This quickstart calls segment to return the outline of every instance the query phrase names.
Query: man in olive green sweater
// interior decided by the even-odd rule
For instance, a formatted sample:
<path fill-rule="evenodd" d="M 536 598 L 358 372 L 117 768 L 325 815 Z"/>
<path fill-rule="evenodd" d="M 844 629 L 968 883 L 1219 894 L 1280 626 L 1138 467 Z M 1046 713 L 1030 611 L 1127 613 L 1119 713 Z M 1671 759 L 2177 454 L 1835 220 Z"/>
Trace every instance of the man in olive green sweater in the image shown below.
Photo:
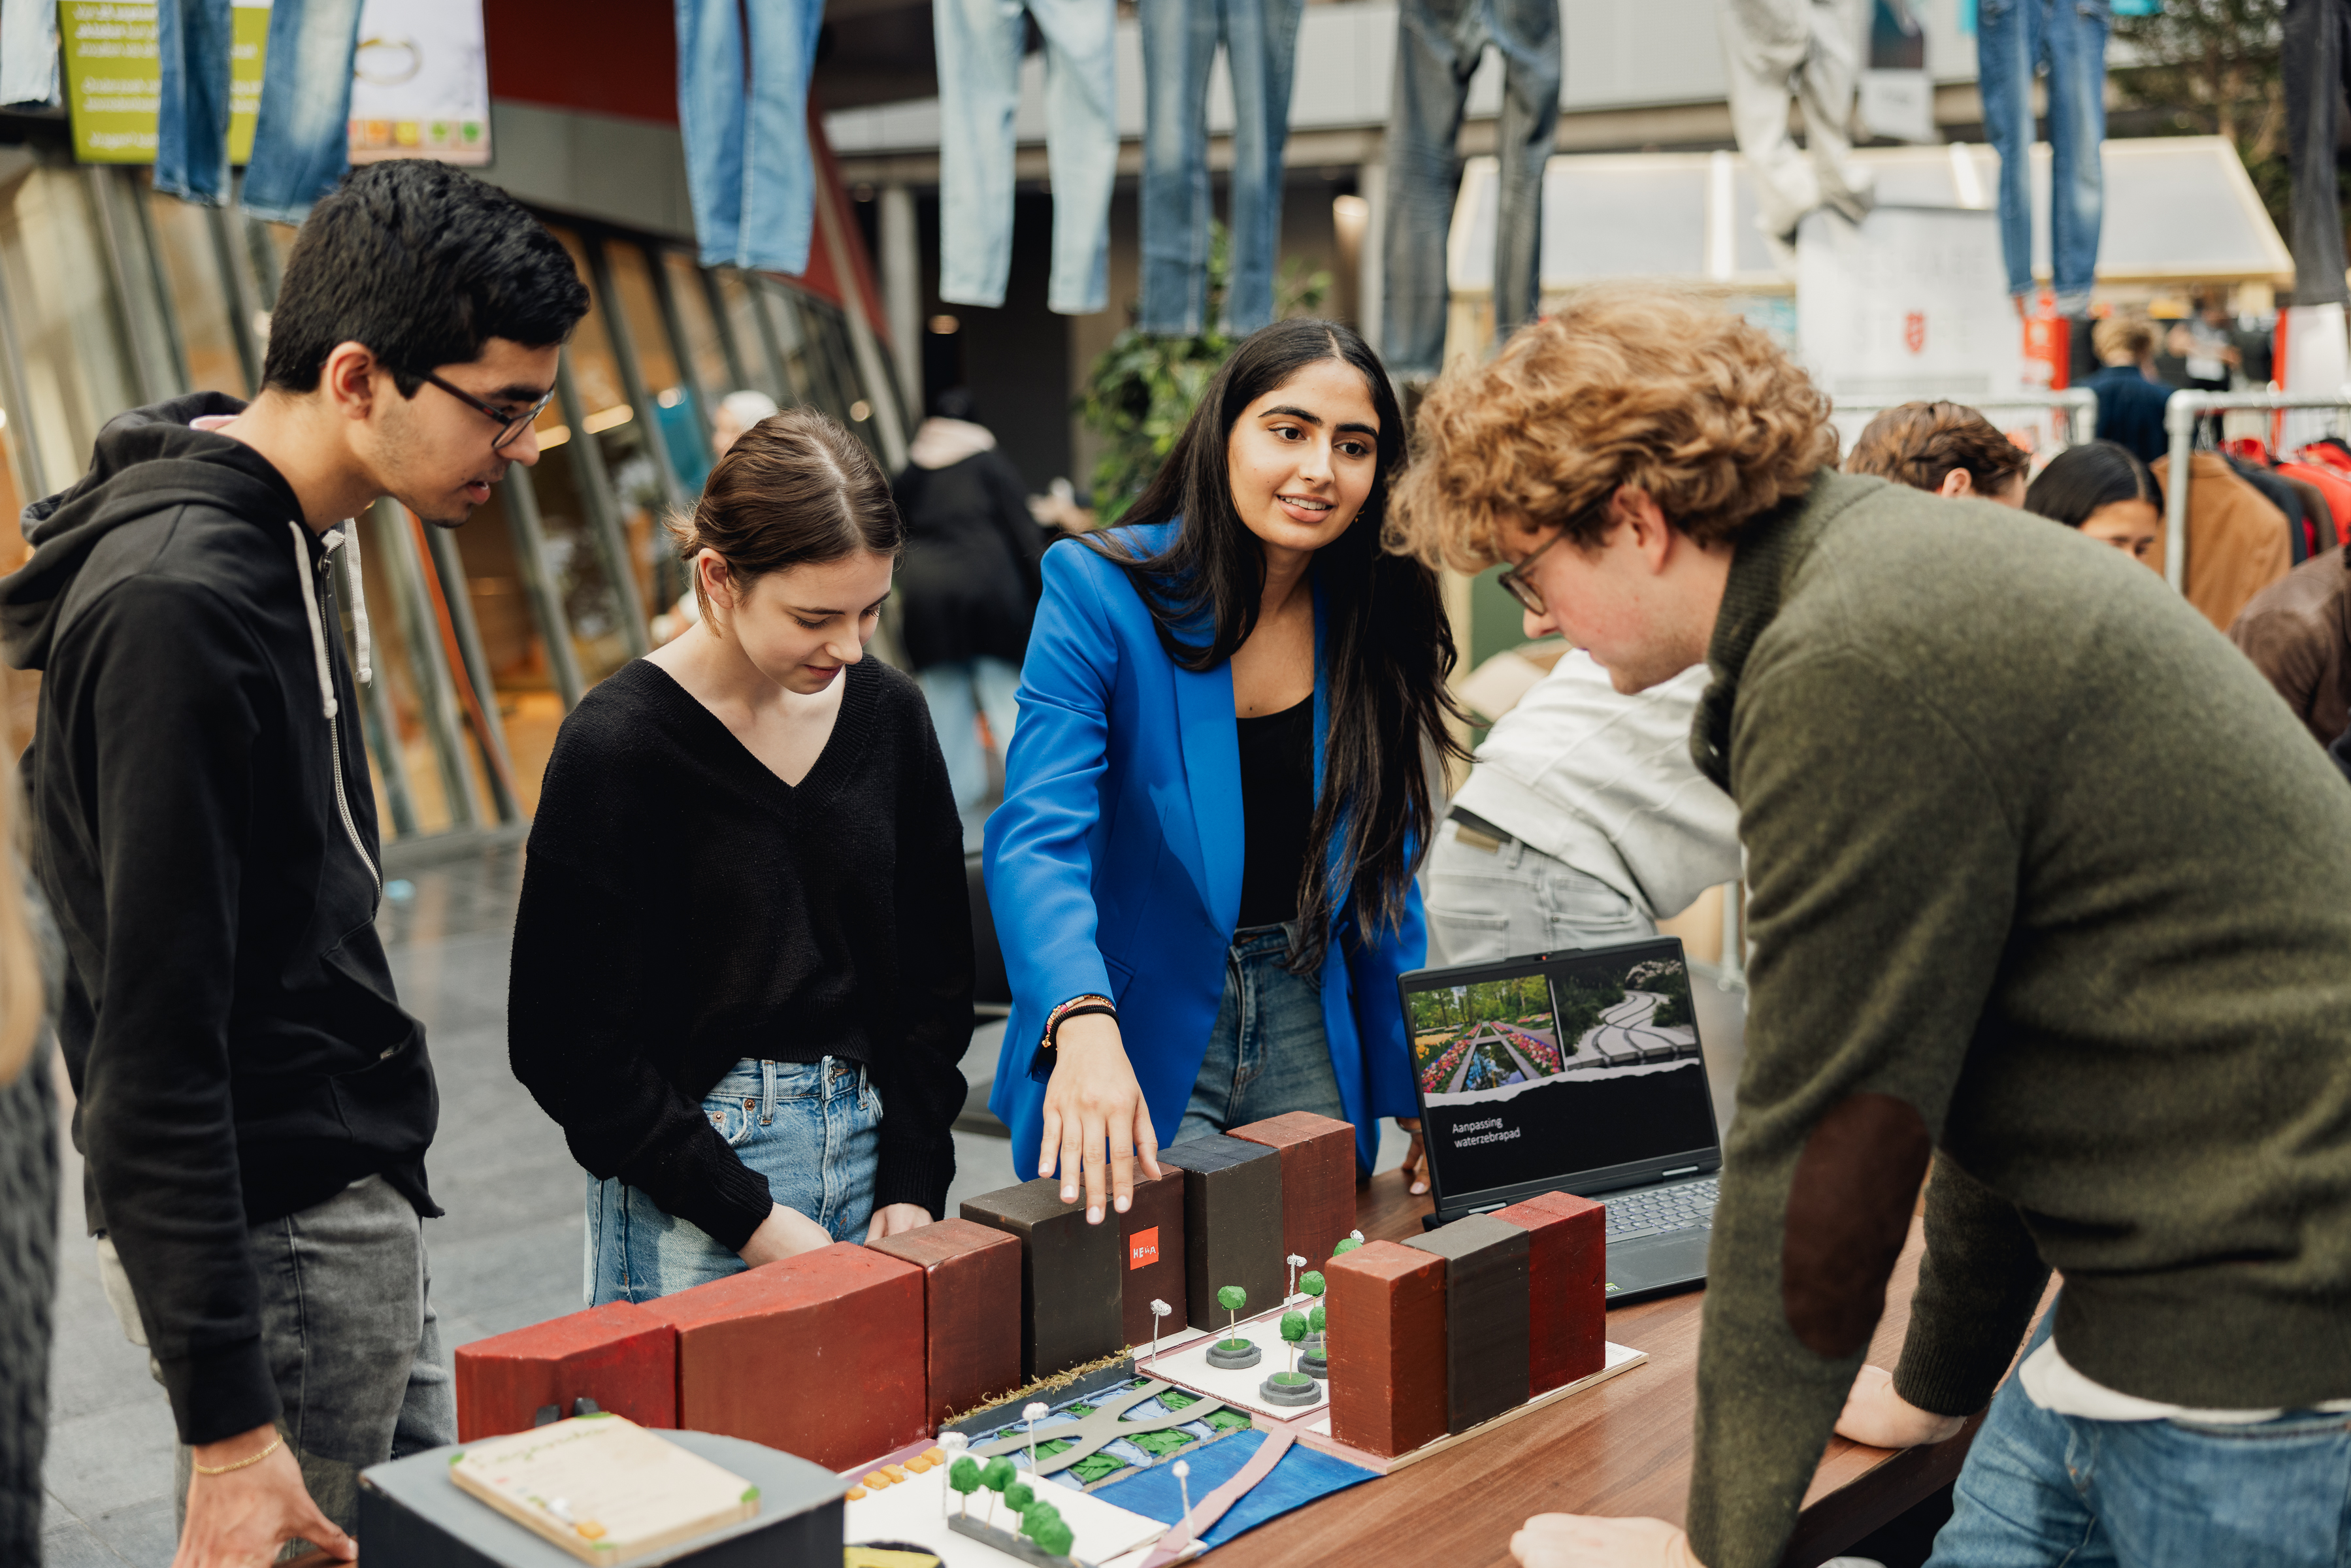
<path fill-rule="evenodd" d="M 1739 803 L 1750 890 L 1750 1019 L 1709 1260 L 1688 1535 L 1660 1521 L 1540 1516 L 1512 1543 L 1529 1568 L 1626 1563 L 1760 1568 L 1777 1562 L 1830 1431 L 1893 1447 L 1947 1438 L 2001 1385 L 2053 1268 L 2065 1288 L 1971 1449 L 1936 1564 L 2340 1563 L 2351 1443 L 2351 793 L 2252 665 L 2154 575 L 2043 518 L 1835 474 L 1822 399 L 1759 331 L 1671 296 L 1599 289 L 1433 389 L 1420 415 L 1420 456 L 1398 489 L 1393 543 L 1463 568 L 1507 559 L 1533 634 L 1561 631 L 1634 691 L 1708 661 L 1693 752 Z M 1891 1377 L 1862 1364 L 1931 1154 L 1924 1259 L 1901 1359 Z"/>

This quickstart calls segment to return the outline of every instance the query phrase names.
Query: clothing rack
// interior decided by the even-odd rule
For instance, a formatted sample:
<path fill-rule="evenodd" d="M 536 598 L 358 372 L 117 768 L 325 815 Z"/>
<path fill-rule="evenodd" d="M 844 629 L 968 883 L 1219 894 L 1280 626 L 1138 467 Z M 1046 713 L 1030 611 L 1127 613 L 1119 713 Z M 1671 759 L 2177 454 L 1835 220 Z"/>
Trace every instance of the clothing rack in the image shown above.
<path fill-rule="evenodd" d="M 2257 392 L 2206 392 L 2189 391 L 2172 392 L 2165 414 L 2169 444 L 2168 482 L 2165 487 L 2165 575 L 2175 591 L 2184 592 L 2188 542 L 2189 491 L 2199 423 L 2205 414 L 2228 412 L 2351 411 L 2351 386 L 2333 394 Z"/>
<path fill-rule="evenodd" d="M 1980 409 L 2048 409 L 2063 411 L 2065 417 L 2065 439 L 2068 445 L 2081 444 L 2092 438 L 2096 426 L 2097 400 L 2095 392 L 2084 387 L 2051 392 L 2019 392 L 2005 393 L 1949 393 L 1929 399 L 1917 394 L 1850 396 L 1832 395 L 1833 411 L 1874 413 L 1917 402 L 1951 402 Z"/>

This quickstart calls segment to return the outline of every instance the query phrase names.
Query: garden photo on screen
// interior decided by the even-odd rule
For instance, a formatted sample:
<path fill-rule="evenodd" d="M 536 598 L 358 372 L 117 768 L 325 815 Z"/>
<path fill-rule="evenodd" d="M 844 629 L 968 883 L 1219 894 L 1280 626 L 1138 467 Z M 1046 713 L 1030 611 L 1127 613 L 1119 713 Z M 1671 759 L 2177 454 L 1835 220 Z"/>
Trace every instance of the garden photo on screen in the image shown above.
<path fill-rule="evenodd" d="M 1539 1083 L 1563 1077 L 1604 1077 L 1699 1055 L 1686 967 L 1680 960 L 1643 957 L 1618 968 L 1587 966 L 1549 976 L 1538 974 L 1413 991 L 1410 996 L 1414 1063 L 1429 1104 L 1503 1102 Z"/>

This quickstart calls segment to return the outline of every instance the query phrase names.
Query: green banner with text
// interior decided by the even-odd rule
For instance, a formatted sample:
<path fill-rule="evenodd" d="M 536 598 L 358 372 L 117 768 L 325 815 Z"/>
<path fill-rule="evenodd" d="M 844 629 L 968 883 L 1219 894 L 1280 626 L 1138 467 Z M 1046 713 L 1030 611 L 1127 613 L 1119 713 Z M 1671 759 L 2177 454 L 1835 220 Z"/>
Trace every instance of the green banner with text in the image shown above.
<path fill-rule="evenodd" d="M 75 157 L 85 162 L 152 163 L 155 158 L 162 70 L 158 45 L 157 5 L 129 0 L 59 0 L 59 37 Z M 231 163 L 242 164 L 249 159 L 261 87 L 269 15 L 267 0 L 236 0 L 232 11 L 231 109 L 227 152 Z"/>

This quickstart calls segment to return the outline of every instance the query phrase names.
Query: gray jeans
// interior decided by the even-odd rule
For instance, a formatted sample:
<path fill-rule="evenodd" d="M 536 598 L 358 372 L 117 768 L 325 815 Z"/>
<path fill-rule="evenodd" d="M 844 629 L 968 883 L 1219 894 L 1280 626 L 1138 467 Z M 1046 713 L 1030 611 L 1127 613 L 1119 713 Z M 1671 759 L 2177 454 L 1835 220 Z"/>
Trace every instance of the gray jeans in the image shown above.
<path fill-rule="evenodd" d="M 355 1528 L 358 1477 L 364 1468 L 456 1441 L 454 1387 L 429 1296 L 429 1270 L 419 1216 L 404 1197 L 376 1175 L 361 1179 L 319 1206 L 253 1227 L 248 1235 L 261 1291 L 262 1337 L 283 1406 L 277 1427 L 320 1511 L 347 1531 Z M 110 1302 L 132 1343 L 147 1343 L 127 1281 L 110 1239 L 98 1239 L 101 1273 Z M 177 1446 L 177 1495 L 183 1525 L 191 1469 L 190 1449 Z"/>
<path fill-rule="evenodd" d="M 1512 838 L 1488 849 L 1482 834 L 1462 839 L 1457 821 L 1441 822 L 1428 865 L 1426 905 L 1431 966 L 1472 964 L 1655 935 L 1656 926 L 1630 900 L 1609 885 Z"/>

